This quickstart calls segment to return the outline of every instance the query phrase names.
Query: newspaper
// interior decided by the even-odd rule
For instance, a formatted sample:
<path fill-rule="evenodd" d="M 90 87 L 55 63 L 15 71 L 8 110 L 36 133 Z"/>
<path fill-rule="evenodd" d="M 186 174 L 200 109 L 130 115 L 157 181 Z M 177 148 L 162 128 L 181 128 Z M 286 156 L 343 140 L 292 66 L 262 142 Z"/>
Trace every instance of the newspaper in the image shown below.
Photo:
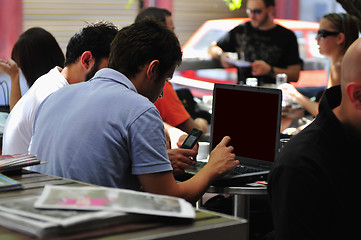
<path fill-rule="evenodd" d="M 47 210 L 34 208 L 34 204 L 38 197 L 39 196 L 34 196 L 13 200 L 15 199 L 0 203 L 0 225 L 20 232 L 41 238 L 51 236 L 58 236 L 70 233 L 101 228 L 115 225 L 127 222 L 139 221 L 140 216 L 135 214 L 129 214 L 121 212 L 95 211 L 59 210 Z"/>
<path fill-rule="evenodd" d="M 62 226 L 68 226 L 77 223 L 90 220 L 89 219 L 107 218 L 114 215 L 127 215 L 123 212 L 119 212 L 97 211 L 79 211 L 75 210 L 69 211 L 57 210 L 45 210 L 34 208 L 34 204 L 38 198 L 37 196 L 34 197 L 29 197 L 18 200 L 15 200 L 3 203 L 0 203 L 0 211 L 1 211 L 27 217 L 61 225 Z"/>
<path fill-rule="evenodd" d="M 35 203 L 35 208 L 52 209 L 63 209 L 86 210 L 98 210 L 121 211 L 131 213 L 146 214 L 150 215 L 165 216 L 183 218 L 195 218 L 195 211 L 192 205 L 183 199 L 179 198 L 161 195 L 122 189 L 99 187 L 71 187 L 46 185 L 41 196 L 39 198 Z"/>

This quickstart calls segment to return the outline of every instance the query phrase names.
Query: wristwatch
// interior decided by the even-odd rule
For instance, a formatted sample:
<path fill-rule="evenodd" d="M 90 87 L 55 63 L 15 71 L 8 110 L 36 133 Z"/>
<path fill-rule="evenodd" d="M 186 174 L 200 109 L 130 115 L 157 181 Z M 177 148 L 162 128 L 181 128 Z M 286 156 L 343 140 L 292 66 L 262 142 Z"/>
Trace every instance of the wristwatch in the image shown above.
<path fill-rule="evenodd" d="M 268 74 L 273 77 L 274 77 L 275 73 L 274 71 L 274 67 L 272 65 Z"/>

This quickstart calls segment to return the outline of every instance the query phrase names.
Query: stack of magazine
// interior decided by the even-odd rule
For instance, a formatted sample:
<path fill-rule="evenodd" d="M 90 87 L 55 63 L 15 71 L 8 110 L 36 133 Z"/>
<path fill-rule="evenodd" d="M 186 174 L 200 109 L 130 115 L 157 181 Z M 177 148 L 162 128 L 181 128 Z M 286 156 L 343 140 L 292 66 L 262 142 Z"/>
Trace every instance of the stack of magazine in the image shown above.
<path fill-rule="evenodd" d="M 186 219 L 192 219 L 196 216 L 193 206 L 184 199 L 129 190 L 89 186 L 83 187 L 69 187 L 46 185 L 41 197 L 29 197 L 0 203 L 0 225 L 23 233 L 42 238 L 53 236 L 58 236 L 71 233 L 117 225 L 123 223 L 149 221 L 149 218 L 156 216 L 161 216 Z"/>
<path fill-rule="evenodd" d="M 20 155 L 0 155 L 0 172 L 3 172 L 17 170 L 27 166 L 36 165 L 41 163 L 39 159 L 34 155 L 22 154 L 18 154 Z"/>
<path fill-rule="evenodd" d="M 17 181 L 11 178 L 6 176 L 6 175 L 0 173 L 0 191 L 6 191 L 10 190 L 21 189 L 22 187 L 22 185 Z"/>
<path fill-rule="evenodd" d="M 22 154 L 24 155 L 0 155 L 0 191 L 6 191 L 10 190 L 19 189 L 22 187 L 20 183 L 13 179 L 1 173 L 5 172 L 16 171 L 28 166 L 39 164 L 41 163 L 39 159 L 34 155 L 28 155 Z"/>

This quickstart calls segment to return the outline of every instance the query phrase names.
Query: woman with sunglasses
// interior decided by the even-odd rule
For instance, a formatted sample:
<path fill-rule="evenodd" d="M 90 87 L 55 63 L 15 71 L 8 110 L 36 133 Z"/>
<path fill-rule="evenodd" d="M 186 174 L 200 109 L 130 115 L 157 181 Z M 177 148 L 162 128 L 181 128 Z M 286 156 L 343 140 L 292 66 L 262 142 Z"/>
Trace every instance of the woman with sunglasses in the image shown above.
<path fill-rule="evenodd" d="M 319 52 L 323 55 L 327 56 L 331 61 L 331 66 L 329 70 L 329 78 L 327 88 L 340 84 L 341 74 L 341 63 L 344 55 L 347 49 L 358 37 L 359 28 L 357 19 L 351 15 L 343 13 L 330 13 L 323 16 L 320 22 L 319 29 L 316 38 L 319 48 Z M 287 83 L 280 86 L 280 87 L 285 95 L 285 99 L 289 99 L 301 105 L 310 113 L 315 116 L 318 114 L 318 103 L 310 100 L 309 98 L 303 95 L 293 86 Z"/>

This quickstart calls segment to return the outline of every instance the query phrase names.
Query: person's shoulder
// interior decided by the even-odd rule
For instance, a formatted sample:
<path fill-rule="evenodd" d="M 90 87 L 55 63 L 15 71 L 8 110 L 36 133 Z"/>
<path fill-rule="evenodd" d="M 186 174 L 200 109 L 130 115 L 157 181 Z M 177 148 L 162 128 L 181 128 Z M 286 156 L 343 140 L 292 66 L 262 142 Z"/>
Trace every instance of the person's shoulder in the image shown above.
<path fill-rule="evenodd" d="M 276 30 L 285 34 L 291 35 L 295 36 L 295 35 L 294 31 L 279 24 L 276 24 L 275 30 Z"/>
<path fill-rule="evenodd" d="M 38 98 L 41 101 L 47 96 L 57 90 L 65 86 L 69 85 L 67 81 L 61 73 L 57 66 L 56 67 L 52 69 L 47 73 L 38 78 L 23 97 L 26 99 Z"/>
<path fill-rule="evenodd" d="M 228 32 L 231 34 L 238 33 L 241 33 L 245 31 L 250 27 L 251 27 L 250 23 L 248 22 L 243 22 L 245 23 L 240 23 L 240 24 L 236 26 Z"/>
<path fill-rule="evenodd" d="M 233 28 L 233 30 L 238 31 L 244 31 L 246 29 L 253 28 L 250 22 L 251 21 L 247 21 L 247 22 L 240 23 L 240 24 Z"/>
<path fill-rule="evenodd" d="M 43 93 L 48 91 L 48 87 L 47 87 L 49 80 L 52 78 L 49 76 L 50 72 L 48 72 L 37 79 L 34 83 L 22 97 L 21 97 L 12 110 L 12 112 L 18 112 L 20 111 L 24 113 L 33 111 L 36 104 L 34 103 L 39 102 L 40 105 L 40 103 L 43 99 L 43 97 L 39 97 L 45 94 Z"/>
<path fill-rule="evenodd" d="M 140 115 L 149 110 L 150 109 L 156 109 L 155 105 L 146 97 L 137 92 L 130 88 L 126 87 L 122 84 L 117 83 L 113 81 L 113 89 L 104 89 L 104 90 L 101 94 L 101 98 L 105 99 L 106 103 L 106 99 L 110 99 L 111 98 L 114 103 L 114 104 L 118 104 L 123 106 L 127 106 L 127 108 L 132 115 Z M 106 93 L 106 90 L 110 90 L 108 91 Z"/>
<path fill-rule="evenodd" d="M 319 127 L 318 121 L 314 121 L 299 133 L 294 136 L 286 143 L 284 148 L 280 152 L 277 157 L 276 165 L 291 166 L 301 166 L 307 163 L 308 164 L 312 162 L 318 162 L 317 158 L 320 158 L 329 149 L 326 149 L 327 145 L 324 139 L 328 137 L 324 133 L 323 129 Z"/>
<path fill-rule="evenodd" d="M 48 72 L 41 76 L 34 82 L 33 86 L 38 84 L 41 83 L 43 84 L 47 82 L 62 79 L 60 80 L 65 80 L 65 79 L 61 73 L 62 69 L 58 67 L 55 67 L 51 69 L 50 68 L 49 72 Z"/>

